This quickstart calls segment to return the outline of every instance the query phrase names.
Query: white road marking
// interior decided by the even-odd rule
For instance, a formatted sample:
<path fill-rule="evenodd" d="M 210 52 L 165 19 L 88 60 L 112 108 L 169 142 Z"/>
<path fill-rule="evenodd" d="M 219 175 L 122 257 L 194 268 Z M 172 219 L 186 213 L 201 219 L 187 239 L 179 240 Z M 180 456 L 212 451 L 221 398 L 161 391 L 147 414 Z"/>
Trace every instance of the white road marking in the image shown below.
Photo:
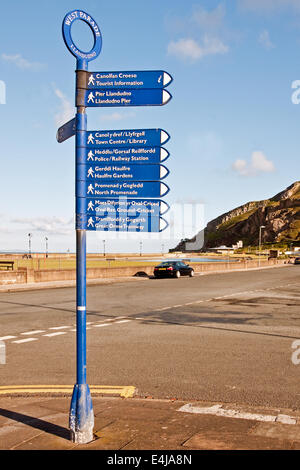
<path fill-rule="evenodd" d="M 285 288 L 289 286 L 298 286 L 298 283 L 292 283 L 288 284 L 262 289 L 258 289 L 250 291 L 246 291 L 233 293 L 222 296 L 212 298 L 208 299 L 203 299 L 183 304 L 178 304 L 157 309 L 153 310 L 157 312 L 165 311 L 170 309 L 175 308 L 207 302 L 213 301 L 219 299 L 223 299 L 234 296 L 243 295 L 259 292 L 274 290 L 280 288 Z M 132 321 L 123 316 L 113 318 L 109 318 L 104 321 L 109 322 L 113 323 L 102 323 L 96 324 L 92 322 L 87 322 L 87 325 L 91 325 L 94 327 L 110 326 L 114 323 L 126 323 Z M 24 332 L 20 333 L 20 335 L 29 335 L 43 333 L 47 330 L 32 330 L 34 331 Z M 36 338 L 29 338 L 25 339 L 12 341 L 15 343 L 21 343 L 38 340 Z M 71 328 L 71 326 L 60 326 L 58 327 L 49 327 L 48 330 L 59 330 L 64 329 Z M 18 336 L 8 335 L 6 336 L 0 337 L 2 341 L 13 339 Z M 67 332 L 58 332 L 56 333 L 45 334 L 42 336 L 47 336 L 49 337 L 61 335 Z M 144 317 L 136 317 L 135 320 L 144 320 Z M 68 331 L 76 332 L 76 328 Z M 92 328 L 87 327 L 88 330 Z M 285 418 L 289 420 L 289 417 Z"/>
<path fill-rule="evenodd" d="M 223 409 L 222 404 L 214 405 L 210 407 L 198 407 L 191 404 L 187 404 L 176 410 L 182 412 L 200 414 L 208 414 L 218 416 L 228 417 L 232 418 L 252 420 L 266 422 L 279 422 L 287 424 L 297 424 L 297 419 L 293 417 L 286 415 L 266 415 L 258 413 L 241 412 L 241 411 L 230 409 Z"/>
<path fill-rule="evenodd" d="M 48 329 L 52 330 L 56 330 L 70 328 L 70 326 L 61 326 L 59 327 L 51 327 Z"/>
<path fill-rule="evenodd" d="M 13 341 L 13 343 L 22 343 L 34 341 L 39 340 L 36 338 L 27 338 L 25 339 Z"/>
<path fill-rule="evenodd" d="M 45 330 L 36 330 L 27 332 L 20 333 L 23 335 L 29 335 L 41 333 L 45 332 Z"/>
<path fill-rule="evenodd" d="M 61 335 L 63 335 L 67 333 L 65 332 L 55 332 L 57 333 L 52 333 L 43 335 L 43 336 L 50 337 Z"/>

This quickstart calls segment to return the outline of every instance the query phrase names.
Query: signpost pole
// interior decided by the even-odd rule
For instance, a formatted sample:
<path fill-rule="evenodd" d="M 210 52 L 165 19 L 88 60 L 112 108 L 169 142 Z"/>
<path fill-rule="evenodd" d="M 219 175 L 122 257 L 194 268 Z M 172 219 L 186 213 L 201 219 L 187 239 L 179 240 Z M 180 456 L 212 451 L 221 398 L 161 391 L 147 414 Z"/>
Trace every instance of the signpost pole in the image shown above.
<path fill-rule="evenodd" d="M 96 72 L 88 73 L 88 63 L 98 57 L 102 46 L 102 38 L 99 27 L 94 19 L 83 10 L 73 10 L 66 14 L 62 26 L 62 30 L 64 41 L 71 54 L 77 58 L 76 79 L 76 116 L 57 130 L 57 142 L 62 142 L 74 135 L 76 140 L 76 317 L 77 375 L 70 406 L 69 423 L 72 441 L 78 443 L 87 443 L 93 440 L 94 415 L 90 391 L 87 382 L 86 367 L 86 230 L 107 230 L 107 225 L 102 223 L 101 215 L 88 211 L 95 206 L 92 200 L 103 202 L 108 191 L 113 190 L 110 195 L 149 198 L 159 198 L 169 192 L 169 187 L 160 181 L 168 175 L 168 169 L 160 163 L 169 157 L 169 153 L 161 147 L 169 138 L 168 134 L 160 129 L 103 131 L 112 135 L 107 144 L 102 138 L 99 145 L 97 139 L 101 131 L 90 132 L 87 136 L 87 124 L 86 107 L 99 106 L 133 106 L 164 105 L 173 97 L 164 89 L 173 79 L 166 71 L 113 72 Z M 119 151 L 119 146 L 126 153 L 131 152 L 132 165 L 116 164 L 114 172 L 123 179 L 120 183 L 111 182 L 112 188 L 105 180 L 104 185 L 96 178 L 103 178 L 102 169 L 87 163 L 95 157 L 97 151 L 113 154 L 115 149 Z M 163 231 L 160 224 L 161 218 L 168 227 L 168 224 L 161 216 L 163 205 L 168 207 L 162 200 L 155 206 L 150 199 L 144 208 L 145 213 L 139 217 L 122 220 L 122 230 L 140 230 L 158 232 Z M 76 20 L 84 21 L 91 29 L 94 40 L 93 48 L 87 52 L 83 52 L 74 44 L 71 32 L 72 25 Z M 136 159 L 141 152 L 154 164 L 144 165 L 135 165 Z M 102 89 L 102 85 L 108 86 L 107 78 L 113 78 L 112 89 Z M 121 230 L 119 220 L 115 220 L 115 231 Z M 131 200 L 132 204 L 137 203 L 145 205 L 145 201 Z M 110 182 L 112 177 L 109 172 L 106 176 Z M 151 224 L 146 226 L 150 218 Z M 126 79 L 133 76 L 133 80 Z M 154 212 L 152 221 L 150 216 Z M 126 81 L 122 84 L 124 76 Z"/>
<path fill-rule="evenodd" d="M 86 378 L 86 231 L 80 228 L 80 221 L 76 220 L 76 321 L 77 369 L 77 381 L 74 387 L 70 410 L 69 423 L 72 441 L 79 443 L 87 443 L 93 440 L 94 415 L 90 392 Z M 84 139 L 87 126 L 87 118 L 84 106 L 77 106 L 76 123 L 76 173 L 77 173 Z M 86 70 L 88 66 L 87 61 L 77 59 L 77 75 L 79 70 Z M 79 185 L 84 185 L 84 181 L 78 181 L 76 177 L 76 201 L 78 196 Z"/>

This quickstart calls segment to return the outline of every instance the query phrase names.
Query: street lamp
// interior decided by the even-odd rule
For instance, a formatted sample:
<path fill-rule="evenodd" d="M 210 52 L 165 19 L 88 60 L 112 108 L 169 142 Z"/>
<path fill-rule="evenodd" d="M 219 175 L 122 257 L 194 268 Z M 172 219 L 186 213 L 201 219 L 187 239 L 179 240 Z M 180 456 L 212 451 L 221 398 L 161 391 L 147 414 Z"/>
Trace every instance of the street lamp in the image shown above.
<path fill-rule="evenodd" d="M 265 229 L 265 226 L 261 225 L 259 228 L 259 265 L 260 267 L 261 247 L 261 241 L 262 233 L 262 229 Z"/>
<path fill-rule="evenodd" d="M 46 247 L 46 258 L 48 258 L 48 239 L 49 238 L 45 237 Z"/>
<path fill-rule="evenodd" d="M 105 245 L 105 240 L 103 240 L 103 254 L 104 258 L 106 254 Z"/>
<path fill-rule="evenodd" d="M 28 257 L 31 258 L 31 243 L 32 233 L 28 233 L 29 247 Z"/>

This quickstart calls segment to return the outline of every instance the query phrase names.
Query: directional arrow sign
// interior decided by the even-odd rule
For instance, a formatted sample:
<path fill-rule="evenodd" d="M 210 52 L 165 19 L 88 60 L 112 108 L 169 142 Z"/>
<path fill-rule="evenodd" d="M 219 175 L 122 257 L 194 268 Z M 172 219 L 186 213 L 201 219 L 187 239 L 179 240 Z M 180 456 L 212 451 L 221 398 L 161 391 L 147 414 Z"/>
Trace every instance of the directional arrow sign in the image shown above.
<path fill-rule="evenodd" d="M 95 215 L 88 216 L 81 214 L 77 214 L 76 219 L 76 227 L 81 229 L 91 231 L 111 231 L 148 232 L 160 232 L 168 227 L 167 221 L 161 217 L 140 215 L 136 217 L 129 217 L 125 215 L 108 215 L 103 217 Z"/>
<path fill-rule="evenodd" d="M 96 148 L 90 149 L 86 148 L 83 159 L 80 163 L 114 164 L 131 163 L 143 164 L 146 163 L 160 163 L 165 161 L 170 155 L 168 151 L 162 147 L 135 147 L 131 148 L 114 148 L 110 149 L 100 148 Z"/>
<path fill-rule="evenodd" d="M 74 135 L 75 135 L 76 131 L 76 120 L 74 117 L 73 119 L 69 121 L 62 126 L 58 129 L 56 137 L 58 142 L 61 143 L 63 142 Z"/>
<path fill-rule="evenodd" d="M 168 193 L 170 189 L 165 183 L 157 181 L 142 181 L 106 182 L 94 182 L 80 181 L 77 185 L 77 197 L 100 198 L 100 197 L 107 198 L 117 198 L 121 196 L 132 198 L 159 198 L 164 196 Z"/>
<path fill-rule="evenodd" d="M 94 163 L 90 162 L 90 165 L 77 165 L 77 180 L 98 181 L 102 180 L 109 181 L 155 181 L 164 179 L 169 174 L 169 170 L 164 165 L 156 164 L 131 164 L 111 165 Z"/>
<path fill-rule="evenodd" d="M 145 147 L 161 146 L 167 142 L 170 137 L 168 133 L 161 129 L 129 129 L 127 130 L 86 131 L 85 146 L 89 148 L 111 148 L 115 147 L 122 148 Z"/>
<path fill-rule="evenodd" d="M 84 90 L 78 89 L 77 92 L 76 106 L 94 107 L 137 106 L 160 106 L 168 103 L 172 97 L 170 93 L 164 89 L 115 89 L 111 90 L 107 89 L 99 90 L 94 89 L 88 90 Z"/>
<path fill-rule="evenodd" d="M 86 83 L 78 83 L 79 88 L 93 89 L 97 90 L 102 89 L 141 89 L 146 88 L 150 89 L 155 88 L 161 89 L 167 87 L 173 80 L 170 74 L 164 71 L 121 71 L 116 72 L 96 72 L 86 73 L 85 78 Z"/>
<path fill-rule="evenodd" d="M 125 215 L 129 217 L 136 217 L 139 215 L 147 216 L 149 215 L 157 217 L 164 215 L 170 208 L 168 204 L 161 200 L 149 199 L 134 199 L 134 200 L 121 197 L 117 199 L 106 199 L 78 198 L 76 210 L 77 213 L 87 214 L 87 216 L 94 215 L 102 216 L 111 215 Z"/>

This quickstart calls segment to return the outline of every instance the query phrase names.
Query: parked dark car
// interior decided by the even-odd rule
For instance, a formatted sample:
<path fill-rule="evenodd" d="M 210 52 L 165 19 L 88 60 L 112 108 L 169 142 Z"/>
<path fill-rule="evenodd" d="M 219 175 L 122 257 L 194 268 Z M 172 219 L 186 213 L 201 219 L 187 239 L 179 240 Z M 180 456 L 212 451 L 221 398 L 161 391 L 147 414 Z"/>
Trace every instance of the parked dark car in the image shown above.
<path fill-rule="evenodd" d="M 294 264 L 300 264 L 300 257 L 297 257 L 296 259 L 295 257 Z"/>
<path fill-rule="evenodd" d="M 161 277 L 174 277 L 179 278 L 180 276 L 184 276 L 184 275 L 192 277 L 194 276 L 194 271 L 192 267 L 181 261 L 164 261 L 154 268 L 154 275 L 156 278 Z"/>

